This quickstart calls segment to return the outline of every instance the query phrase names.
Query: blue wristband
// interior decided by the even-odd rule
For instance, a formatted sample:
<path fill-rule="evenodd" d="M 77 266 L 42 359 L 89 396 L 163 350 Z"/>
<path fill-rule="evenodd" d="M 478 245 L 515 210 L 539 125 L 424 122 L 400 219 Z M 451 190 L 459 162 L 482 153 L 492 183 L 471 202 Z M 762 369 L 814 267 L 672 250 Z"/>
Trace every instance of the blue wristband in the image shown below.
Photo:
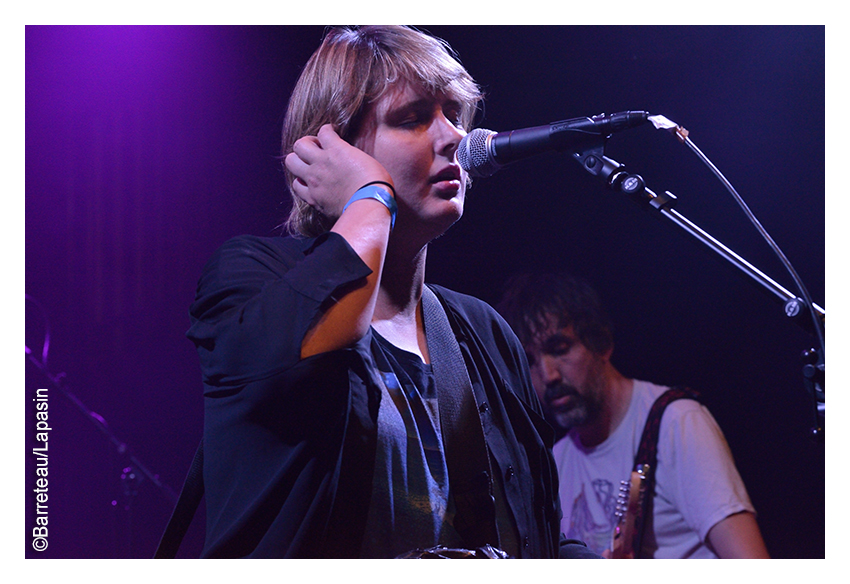
<path fill-rule="evenodd" d="M 379 201 L 385 205 L 389 211 L 391 216 L 391 230 L 393 229 L 397 213 L 397 204 L 394 198 L 386 188 L 379 184 L 369 184 L 361 188 L 355 192 L 343 208 L 343 214 L 353 202 L 363 199 L 373 199 Z"/>

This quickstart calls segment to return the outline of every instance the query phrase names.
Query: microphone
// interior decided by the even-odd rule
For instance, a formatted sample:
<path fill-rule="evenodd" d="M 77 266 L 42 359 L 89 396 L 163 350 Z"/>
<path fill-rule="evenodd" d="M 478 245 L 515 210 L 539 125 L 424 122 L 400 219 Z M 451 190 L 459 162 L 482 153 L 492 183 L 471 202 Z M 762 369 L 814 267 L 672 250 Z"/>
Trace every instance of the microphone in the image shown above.
<path fill-rule="evenodd" d="M 608 136 L 616 132 L 638 126 L 646 122 L 650 113 L 643 111 L 626 111 L 608 115 L 602 114 L 591 117 L 577 118 L 551 123 L 547 125 L 497 133 L 487 129 L 475 129 L 463 138 L 458 147 L 457 156 L 459 165 L 473 177 L 488 177 L 509 163 L 550 150 L 559 151 L 582 144 L 601 135 Z"/>

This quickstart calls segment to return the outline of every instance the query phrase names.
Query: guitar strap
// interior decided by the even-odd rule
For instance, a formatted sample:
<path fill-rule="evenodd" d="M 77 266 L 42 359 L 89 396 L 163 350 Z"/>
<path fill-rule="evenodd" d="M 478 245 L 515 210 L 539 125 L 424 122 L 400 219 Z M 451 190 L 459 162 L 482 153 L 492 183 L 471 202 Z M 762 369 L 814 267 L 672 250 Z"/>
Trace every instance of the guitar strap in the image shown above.
<path fill-rule="evenodd" d="M 636 520 L 633 549 L 637 558 L 640 551 L 647 520 L 652 511 L 652 500 L 654 496 L 655 476 L 657 468 L 657 451 L 660 426 L 663 412 L 670 403 L 679 399 L 689 399 L 698 400 L 700 396 L 697 392 L 684 387 L 674 387 L 669 389 L 656 399 L 649 412 L 640 441 L 639 448 L 634 460 L 633 468 L 637 470 L 641 465 L 647 465 L 645 490 L 647 494 L 643 499 L 643 506 Z"/>
<path fill-rule="evenodd" d="M 450 491 L 456 507 L 454 527 L 462 537 L 466 546 L 472 548 L 488 545 L 500 546 L 496 520 L 496 511 L 490 463 L 479 412 L 475 402 L 471 381 L 455 335 L 448 320 L 446 309 L 438 296 L 425 285 L 422 297 L 423 320 L 430 359 L 436 383 L 441 430 L 449 477 Z"/>

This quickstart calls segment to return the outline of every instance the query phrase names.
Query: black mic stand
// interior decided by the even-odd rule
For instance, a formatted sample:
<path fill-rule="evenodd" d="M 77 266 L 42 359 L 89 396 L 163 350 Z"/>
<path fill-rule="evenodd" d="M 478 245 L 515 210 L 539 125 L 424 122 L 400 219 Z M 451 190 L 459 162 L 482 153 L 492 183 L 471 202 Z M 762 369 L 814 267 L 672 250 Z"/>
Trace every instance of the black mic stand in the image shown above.
<path fill-rule="evenodd" d="M 47 367 L 46 347 L 41 361 L 32 354 L 30 347 L 25 347 L 27 356 L 39 369 L 57 390 L 67 398 L 85 418 L 91 422 L 107 439 L 115 448 L 121 459 L 120 483 L 121 495 L 114 503 L 122 519 L 127 558 L 132 551 L 133 539 L 133 509 L 140 484 L 146 479 L 150 481 L 172 506 L 177 503 L 177 495 L 171 487 L 161 481 L 158 475 L 149 470 L 131 450 L 129 446 L 116 436 L 103 417 L 86 406 L 64 383 L 65 373 L 53 374 Z M 41 305 L 27 294 L 26 300 L 31 300 L 43 311 Z"/>
<path fill-rule="evenodd" d="M 808 302 L 787 290 L 719 241 L 675 210 L 676 196 L 667 191 L 660 195 L 647 188 L 644 179 L 639 175 L 626 172 L 623 165 L 605 156 L 604 149 L 608 136 L 601 136 L 596 140 L 573 152 L 574 159 L 589 173 L 602 179 L 610 189 L 626 194 L 642 207 L 656 210 L 744 273 L 782 304 L 786 316 L 811 333 L 813 327 L 823 326 L 825 319 L 825 310 L 816 304 Z M 804 385 L 812 401 L 812 415 L 815 422 L 810 432 L 813 439 L 822 442 L 824 438 L 825 416 L 825 356 L 822 346 L 822 351 L 812 348 L 802 352 Z"/>

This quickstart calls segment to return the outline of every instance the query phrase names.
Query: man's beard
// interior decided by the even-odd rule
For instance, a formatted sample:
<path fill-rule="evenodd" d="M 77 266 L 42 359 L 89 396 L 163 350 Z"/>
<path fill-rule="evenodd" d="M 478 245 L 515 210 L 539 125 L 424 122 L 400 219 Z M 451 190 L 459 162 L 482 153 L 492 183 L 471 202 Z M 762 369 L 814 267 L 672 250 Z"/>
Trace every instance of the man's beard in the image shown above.
<path fill-rule="evenodd" d="M 572 428 L 582 426 L 596 419 L 602 407 L 601 377 L 595 377 L 590 380 L 582 395 L 575 386 L 564 383 L 553 384 L 546 388 L 544 396 L 544 402 L 547 415 L 562 431 L 569 432 Z M 552 405 L 553 401 L 566 396 L 571 396 L 570 402 L 559 407 Z"/>

